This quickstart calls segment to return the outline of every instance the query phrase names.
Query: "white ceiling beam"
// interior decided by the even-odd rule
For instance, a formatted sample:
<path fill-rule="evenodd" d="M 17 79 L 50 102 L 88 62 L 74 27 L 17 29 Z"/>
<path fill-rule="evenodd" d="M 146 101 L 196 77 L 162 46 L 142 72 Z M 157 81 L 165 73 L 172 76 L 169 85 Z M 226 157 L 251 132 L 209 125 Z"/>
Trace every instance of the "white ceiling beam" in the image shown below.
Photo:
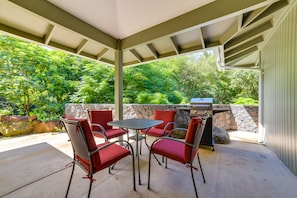
<path fill-rule="evenodd" d="M 109 48 L 103 48 L 99 53 L 97 56 L 97 60 L 101 60 L 102 57 L 107 53 L 108 49 Z"/>
<path fill-rule="evenodd" d="M 0 30 L 4 32 L 8 32 L 7 33 L 12 35 L 15 36 L 22 38 L 27 39 L 31 41 L 36 42 L 42 44 L 44 44 L 44 38 L 41 38 L 34 35 L 30 34 L 26 32 L 21 31 L 18 29 L 13 28 L 8 26 L 1 23 L 0 24 Z"/>
<path fill-rule="evenodd" d="M 261 36 L 260 36 L 256 38 L 239 46 L 239 47 L 233 49 L 225 53 L 225 58 L 228 58 L 238 54 L 245 50 L 254 46 L 264 41 L 264 38 Z"/>
<path fill-rule="evenodd" d="M 157 59 L 159 58 L 159 55 L 157 51 L 154 46 L 150 43 L 151 44 L 148 44 L 146 45 L 148 49 L 156 60 Z"/>
<path fill-rule="evenodd" d="M 130 49 L 132 50 L 129 50 L 135 57 L 138 61 L 139 63 L 143 62 L 143 58 L 139 55 L 135 49 Z"/>
<path fill-rule="evenodd" d="M 203 27 L 199 28 L 198 29 L 200 35 L 200 39 L 202 47 L 204 50 L 206 47 L 206 42 L 205 44 L 204 33 L 202 28 Z"/>
<path fill-rule="evenodd" d="M 242 15 L 241 15 L 239 16 L 238 17 L 238 22 L 234 24 L 231 28 L 227 29 L 229 30 L 223 34 L 219 40 L 222 44 L 224 44 L 230 40 L 240 31 L 241 27 L 240 23 L 242 20 Z"/>
<path fill-rule="evenodd" d="M 91 39 L 100 43 L 108 47 L 115 49 L 117 48 L 117 40 L 109 35 L 99 30 L 68 13 L 56 6 L 50 3 L 46 0 L 36 0 L 32 1 L 16 0 L 8 0 L 13 3 L 38 15 L 49 21 L 50 24 L 54 23 L 62 26 L 79 34 L 87 39 Z"/>
<path fill-rule="evenodd" d="M 250 48 L 241 52 L 236 55 L 229 58 L 225 58 L 226 65 L 230 65 L 234 64 L 239 61 L 246 57 L 252 53 L 258 50 L 258 47 L 255 46 L 255 47 Z"/>
<path fill-rule="evenodd" d="M 178 42 L 176 37 L 175 36 L 171 36 L 173 37 L 170 37 L 170 40 L 173 48 L 176 54 L 180 54 L 180 51 Z"/>
<path fill-rule="evenodd" d="M 79 54 L 80 54 L 83 49 L 87 43 L 89 41 L 87 39 L 83 39 L 83 40 L 80 44 L 76 50 L 76 53 Z"/>
<path fill-rule="evenodd" d="M 272 4 L 253 20 L 252 23 L 253 23 L 260 20 L 264 18 L 285 7 L 290 4 L 289 3 L 287 0 L 281 0 Z"/>
<path fill-rule="evenodd" d="M 183 32 L 191 30 L 193 28 L 202 27 L 208 25 L 239 15 L 270 4 L 276 0 L 246 0 L 242 1 L 234 0 L 228 0 L 227 4 L 225 0 L 216 0 L 216 1 L 179 16 L 155 26 L 152 27 L 128 37 L 122 40 L 122 49 L 128 49 L 134 47 L 138 45 L 143 44 L 150 42 L 155 39 L 166 36 L 172 36 L 179 32 Z"/>
<path fill-rule="evenodd" d="M 243 23 L 243 27 L 246 27 L 247 26 L 256 18 L 262 13 L 270 6 L 268 5 L 263 7 L 262 7 L 255 10 L 250 13 L 248 17 L 244 19 Z"/>
<path fill-rule="evenodd" d="M 236 47 L 241 44 L 250 40 L 256 36 L 268 30 L 273 27 L 273 25 L 271 21 L 268 21 L 250 30 L 235 38 L 231 40 L 225 44 L 225 51 L 228 51 Z"/>
<path fill-rule="evenodd" d="M 50 25 L 46 35 L 45 34 L 44 44 L 46 44 L 47 45 L 50 41 L 54 31 L 55 27 L 54 25 Z"/>

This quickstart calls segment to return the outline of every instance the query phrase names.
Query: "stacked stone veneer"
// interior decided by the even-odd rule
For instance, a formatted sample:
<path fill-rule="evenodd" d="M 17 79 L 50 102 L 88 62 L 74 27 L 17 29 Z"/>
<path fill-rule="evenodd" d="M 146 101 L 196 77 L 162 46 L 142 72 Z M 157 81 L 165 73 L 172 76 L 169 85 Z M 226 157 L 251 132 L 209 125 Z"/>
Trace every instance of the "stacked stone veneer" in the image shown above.
<path fill-rule="evenodd" d="M 258 132 L 258 106 L 229 105 L 218 105 L 214 104 L 213 107 L 215 109 L 225 109 L 226 111 L 213 114 L 213 124 L 228 131 L 233 130 L 243 131 L 250 132 Z M 123 119 L 136 118 L 148 118 L 153 119 L 154 110 L 159 109 L 169 109 L 176 110 L 175 127 L 181 127 L 186 128 L 189 122 L 190 118 L 190 113 L 189 111 L 190 105 L 153 105 L 131 104 L 125 104 L 123 107 Z M 109 109 L 114 111 L 114 104 L 67 104 L 65 108 L 65 115 L 71 116 L 79 118 L 87 118 L 87 109 Z"/>

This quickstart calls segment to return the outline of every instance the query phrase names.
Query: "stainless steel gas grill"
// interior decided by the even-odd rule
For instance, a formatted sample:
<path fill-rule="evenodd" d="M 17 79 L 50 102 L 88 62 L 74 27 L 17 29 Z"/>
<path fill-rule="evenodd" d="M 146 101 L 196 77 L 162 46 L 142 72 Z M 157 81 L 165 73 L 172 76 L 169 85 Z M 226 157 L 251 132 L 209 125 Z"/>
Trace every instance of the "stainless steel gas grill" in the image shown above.
<path fill-rule="evenodd" d="M 205 113 L 208 113 L 209 114 L 209 118 L 207 120 L 205 128 L 201 141 L 200 145 L 210 146 L 212 150 L 213 151 L 214 151 L 214 147 L 213 130 L 213 124 L 212 120 L 213 110 L 213 98 L 192 98 L 190 102 L 190 115 L 191 117 L 205 115 Z"/>

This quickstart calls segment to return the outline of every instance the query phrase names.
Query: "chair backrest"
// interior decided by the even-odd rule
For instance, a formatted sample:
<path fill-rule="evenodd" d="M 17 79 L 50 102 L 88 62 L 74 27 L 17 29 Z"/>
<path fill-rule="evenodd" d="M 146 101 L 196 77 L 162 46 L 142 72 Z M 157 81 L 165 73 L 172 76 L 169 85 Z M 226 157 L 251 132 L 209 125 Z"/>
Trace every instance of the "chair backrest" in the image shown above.
<path fill-rule="evenodd" d="M 205 127 L 205 123 L 206 121 L 204 118 L 200 117 L 194 117 L 192 118 L 191 119 L 188 128 L 186 136 L 185 141 L 186 142 L 193 145 L 193 147 L 186 145 L 185 144 L 185 149 L 184 153 L 185 157 L 185 161 L 189 162 L 194 159 L 196 154 L 197 154 L 200 143 L 203 133 Z"/>
<path fill-rule="evenodd" d="M 154 119 L 157 120 L 163 120 L 163 123 L 159 125 L 155 126 L 155 128 L 158 128 L 163 129 L 169 121 L 170 122 L 174 122 L 176 111 L 172 110 L 155 110 L 154 115 Z M 173 124 L 168 126 L 167 130 L 172 130 L 174 126 Z"/>
<path fill-rule="evenodd" d="M 70 139 L 75 157 L 78 161 L 86 170 L 86 171 L 90 172 L 91 166 L 90 168 L 90 164 L 91 162 L 93 167 L 100 167 L 101 163 L 99 156 L 95 154 L 90 157 L 91 152 L 96 150 L 97 148 L 96 144 L 87 119 L 65 119 L 61 118 L 61 120 L 63 124 Z"/>
<path fill-rule="evenodd" d="M 102 125 L 105 130 L 112 129 L 112 126 L 107 125 L 108 122 L 113 121 L 112 115 L 112 111 L 110 110 L 88 110 L 88 114 L 91 124 L 98 124 Z M 92 126 L 92 130 L 95 131 L 102 131 L 96 126 Z"/>

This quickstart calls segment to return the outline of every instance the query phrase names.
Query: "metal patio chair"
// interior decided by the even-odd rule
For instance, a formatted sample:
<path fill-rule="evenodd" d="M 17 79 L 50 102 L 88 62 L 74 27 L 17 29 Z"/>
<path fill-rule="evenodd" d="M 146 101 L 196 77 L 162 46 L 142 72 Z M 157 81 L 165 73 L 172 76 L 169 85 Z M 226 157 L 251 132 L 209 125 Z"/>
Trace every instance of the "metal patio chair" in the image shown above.
<path fill-rule="evenodd" d="M 92 186 L 93 180 L 94 182 L 93 175 L 96 173 L 104 169 L 109 167 L 120 160 L 130 155 L 132 156 L 132 164 L 133 190 L 136 191 L 135 180 L 135 175 L 134 154 L 133 147 L 127 141 L 123 140 L 128 145 L 130 150 L 116 144 L 121 141 L 120 140 L 112 142 L 105 142 L 101 144 L 96 145 L 93 134 L 88 123 L 87 119 L 75 120 L 60 118 L 69 136 L 72 145 L 73 151 L 72 171 L 67 189 L 66 198 L 68 195 L 75 167 L 76 164 L 83 169 L 87 174 L 84 178 L 88 178 L 90 181 L 88 195 L 90 197 Z"/>

